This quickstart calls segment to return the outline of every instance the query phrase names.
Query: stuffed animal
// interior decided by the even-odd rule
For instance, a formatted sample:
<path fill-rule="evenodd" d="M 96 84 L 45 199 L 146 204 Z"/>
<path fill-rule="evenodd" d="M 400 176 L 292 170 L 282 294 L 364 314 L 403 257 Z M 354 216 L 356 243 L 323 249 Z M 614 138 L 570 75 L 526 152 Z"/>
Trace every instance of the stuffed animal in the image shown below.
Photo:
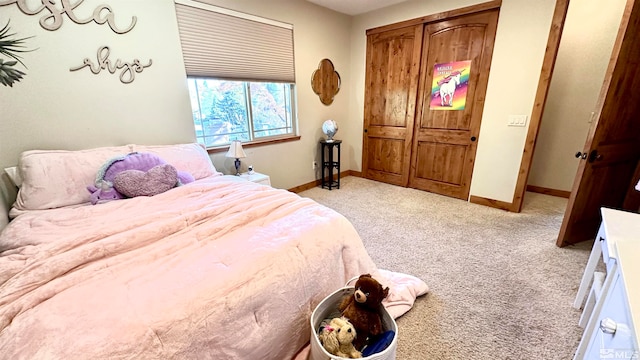
<path fill-rule="evenodd" d="M 95 205 L 100 201 L 116 200 L 128 197 L 145 195 L 150 196 L 166 191 L 166 182 L 171 180 L 173 184 L 169 188 L 186 184 L 195 181 L 192 175 L 187 172 L 167 169 L 168 164 L 155 154 L 134 152 L 129 154 L 113 158 L 106 162 L 97 173 L 94 185 L 90 185 L 86 188 L 91 194 L 91 203 Z M 120 175 L 121 191 L 113 184 Z M 170 178 L 176 172 L 177 179 Z M 169 178 L 160 178 L 164 175 Z M 151 169 L 155 170 L 149 173 Z M 163 168 L 155 168 L 161 166 Z M 143 181 L 147 183 L 139 183 Z"/>
<path fill-rule="evenodd" d="M 169 190 L 177 185 L 178 179 L 177 170 L 170 164 L 158 165 L 150 169 L 146 172 L 138 170 L 126 170 L 119 173 L 115 176 L 113 183 L 113 187 L 120 193 L 127 197 L 148 196 L 153 196 Z"/>
<path fill-rule="evenodd" d="M 95 185 L 91 185 L 87 186 L 87 190 L 91 193 L 90 198 L 93 205 L 97 204 L 100 201 L 104 201 L 117 200 L 125 197 L 121 194 L 114 188 L 112 183 L 105 181 L 100 181 Z"/>
<path fill-rule="evenodd" d="M 318 336 L 320 341 L 323 346 L 330 354 L 345 358 L 361 358 L 362 356 L 360 352 L 354 348 L 353 342 L 356 337 L 356 331 L 352 324 L 345 318 L 333 318 L 328 325 L 322 327 Z"/>
<path fill-rule="evenodd" d="M 388 295 L 389 287 L 385 288 L 369 274 L 362 274 L 358 279 L 355 284 L 354 294 L 344 298 L 339 305 L 339 309 L 343 317 L 347 318 L 353 325 L 359 335 L 354 344 L 357 349 L 362 349 L 367 343 L 369 337 L 377 336 L 383 332 L 380 308 L 383 300 Z"/>

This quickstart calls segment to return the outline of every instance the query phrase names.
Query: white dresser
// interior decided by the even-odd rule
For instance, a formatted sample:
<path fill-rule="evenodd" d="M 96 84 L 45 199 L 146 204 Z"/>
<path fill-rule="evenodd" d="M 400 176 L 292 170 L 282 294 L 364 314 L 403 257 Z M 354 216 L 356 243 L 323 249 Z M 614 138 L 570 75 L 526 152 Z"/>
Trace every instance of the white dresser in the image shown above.
<path fill-rule="evenodd" d="M 603 220 L 595 242 L 592 254 L 601 252 L 602 258 L 606 265 L 606 276 L 601 289 L 601 293 L 589 317 L 582 339 L 575 355 L 574 359 L 598 360 L 603 359 L 640 359 L 638 348 L 639 341 L 635 326 L 640 327 L 640 214 L 633 213 L 603 208 L 601 212 Z M 589 261 L 585 271 L 593 271 L 593 255 Z M 584 278 L 590 278 L 586 272 Z"/>

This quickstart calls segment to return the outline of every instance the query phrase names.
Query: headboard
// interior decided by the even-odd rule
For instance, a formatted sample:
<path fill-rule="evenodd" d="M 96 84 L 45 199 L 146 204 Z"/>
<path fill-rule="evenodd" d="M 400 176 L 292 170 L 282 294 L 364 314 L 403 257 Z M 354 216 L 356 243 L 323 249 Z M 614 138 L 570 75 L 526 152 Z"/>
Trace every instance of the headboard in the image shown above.
<path fill-rule="evenodd" d="M 8 212 L 16 198 L 17 193 L 17 189 L 6 173 L 2 172 L 0 174 L 0 231 L 4 228 L 9 221 Z"/>

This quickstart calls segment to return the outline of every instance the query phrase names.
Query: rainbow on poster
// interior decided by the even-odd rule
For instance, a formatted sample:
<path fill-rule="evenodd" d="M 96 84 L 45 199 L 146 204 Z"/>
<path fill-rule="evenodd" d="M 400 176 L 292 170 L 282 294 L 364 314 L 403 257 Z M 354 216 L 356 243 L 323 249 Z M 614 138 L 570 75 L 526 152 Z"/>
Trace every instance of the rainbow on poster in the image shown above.
<path fill-rule="evenodd" d="M 431 110 L 463 110 L 465 109 L 471 63 L 471 60 L 437 64 L 434 65 L 433 78 L 430 107 Z"/>

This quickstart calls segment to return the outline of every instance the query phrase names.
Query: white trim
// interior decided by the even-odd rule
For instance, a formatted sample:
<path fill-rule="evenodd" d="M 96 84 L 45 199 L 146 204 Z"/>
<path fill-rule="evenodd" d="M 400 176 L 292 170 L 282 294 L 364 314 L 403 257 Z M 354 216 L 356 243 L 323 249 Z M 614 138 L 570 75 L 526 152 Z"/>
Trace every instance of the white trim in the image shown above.
<path fill-rule="evenodd" d="M 174 0 L 175 3 L 196 8 L 204 10 L 232 16 L 242 18 L 248 20 L 289 29 L 293 30 L 293 25 L 286 23 L 260 17 L 249 14 L 244 13 L 233 10 L 215 6 L 198 2 L 191 0 Z"/>

